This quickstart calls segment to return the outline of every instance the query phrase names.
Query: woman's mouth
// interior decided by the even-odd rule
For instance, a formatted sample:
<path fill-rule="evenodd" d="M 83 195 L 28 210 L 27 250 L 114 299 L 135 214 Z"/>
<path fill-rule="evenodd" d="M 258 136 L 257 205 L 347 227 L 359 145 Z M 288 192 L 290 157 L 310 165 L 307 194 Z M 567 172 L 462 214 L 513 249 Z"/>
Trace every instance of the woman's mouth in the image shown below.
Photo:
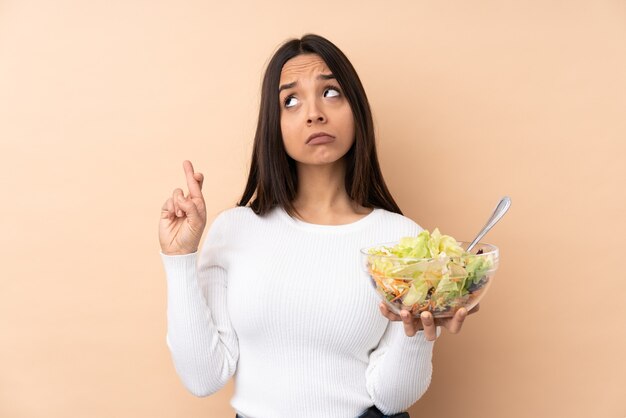
<path fill-rule="evenodd" d="M 335 137 L 325 132 L 318 132 L 309 136 L 307 140 L 306 144 L 311 145 L 323 144 L 328 143 L 334 141 Z"/>

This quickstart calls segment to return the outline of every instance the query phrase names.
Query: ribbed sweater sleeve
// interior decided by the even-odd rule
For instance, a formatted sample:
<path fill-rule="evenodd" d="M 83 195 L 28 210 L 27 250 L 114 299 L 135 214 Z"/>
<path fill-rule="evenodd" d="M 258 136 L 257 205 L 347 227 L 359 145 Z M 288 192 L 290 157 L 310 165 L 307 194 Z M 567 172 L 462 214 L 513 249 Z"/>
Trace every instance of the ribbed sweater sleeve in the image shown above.
<path fill-rule="evenodd" d="M 235 373 L 239 354 L 238 340 L 227 311 L 227 273 L 224 262 L 226 248 L 224 226 L 225 217 L 218 215 L 211 225 L 200 253 L 173 256 L 160 253 L 166 274 L 167 282 L 167 328 L 166 343 L 170 351 L 176 372 L 187 389 L 196 396 L 208 396 L 222 388 Z"/>
<path fill-rule="evenodd" d="M 412 337 L 406 336 L 403 323 L 398 321 L 390 321 L 377 348 L 370 355 L 366 375 L 366 387 L 374 403 L 381 411 L 387 415 L 395 414 L 406 410 L 418 400 L 426 391 L 430 384 L 432 373 L 432 356 L 434 341 L 427 341 L 423 331 L 419 331 Z M 440 327 L 437 327 L 437 337 L 441 332 Z"/>

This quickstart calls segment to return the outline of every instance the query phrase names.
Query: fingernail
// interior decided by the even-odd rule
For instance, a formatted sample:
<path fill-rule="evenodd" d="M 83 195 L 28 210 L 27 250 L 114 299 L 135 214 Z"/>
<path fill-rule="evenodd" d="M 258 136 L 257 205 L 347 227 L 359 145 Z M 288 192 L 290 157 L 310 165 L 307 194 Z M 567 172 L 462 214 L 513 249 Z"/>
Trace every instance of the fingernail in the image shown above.
<path fill-rule="evenodd" d="M 182 217 L 182 211 L 179 210 L 177 213 L 178 216 L 181 217 Z"/>

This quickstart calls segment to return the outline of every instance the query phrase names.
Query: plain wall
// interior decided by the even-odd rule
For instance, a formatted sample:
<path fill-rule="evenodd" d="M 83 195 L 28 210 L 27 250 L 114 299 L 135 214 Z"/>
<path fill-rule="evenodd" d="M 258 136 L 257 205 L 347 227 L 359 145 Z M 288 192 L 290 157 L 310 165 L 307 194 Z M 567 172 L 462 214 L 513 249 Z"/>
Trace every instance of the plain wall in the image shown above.
<path fill-rule="evenodd" d="M 501 247 L 501 266 L 479 313 L 468 318 L 460 335 L 444 333 L 435 343 L 433 380 L 427 393 L 409 410 L 413 417 L 626 417 L 626 279 L 624 275 L 626 148 L 626 7 L 625 1 L 377 1 L 311 2 L 103 1 L 0 1 L 0 258 L 0 417 L 60 417 L 231 417 L 232 382 L 210 398 L 193 398 L 177 379 L 166 345 L 166 280 L 159 256 L 157 229 L 161 205 L 177 186 L 187 190 L 181 162 L 189 158 L 204 175 L 209 224 L 218 212 L 235 204 L 245 184 L 256 123 L 261 79 L 267 61 L 282 41 L 311 32 L 327 37 L 346 53 L 358 71 L 373 108 L 380 161 L 387 182 L 405 215 L 422 225 L 467 241 L 481 228 L 501 195 L 511 195 L 512 209 L 484 240 Z"/>

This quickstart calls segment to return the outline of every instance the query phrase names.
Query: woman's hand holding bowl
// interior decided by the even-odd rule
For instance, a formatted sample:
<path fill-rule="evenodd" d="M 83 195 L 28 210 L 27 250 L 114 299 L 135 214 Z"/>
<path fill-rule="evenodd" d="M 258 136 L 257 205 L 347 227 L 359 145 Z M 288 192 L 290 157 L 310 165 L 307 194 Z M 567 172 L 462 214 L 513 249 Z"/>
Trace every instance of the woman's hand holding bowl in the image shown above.
<path fill-rule="evenodd" d="M 401 315 L 397 315 L 388 308 L 384 302 L 381 302 L 379 306 L 381 313 L 390 320 L 395 321 L 402 321 L 404 325 L 404 331 L 407 336 L 412 337 L 419 331 L 423 331 L 427 341 L 433 341 L 437 339 L 436 327 L 440 326 L 446 329 L 454 335 L 460 332 L 464 321 L 468 314 L 473 314 L 479 310 L 479 303 L 468 312 L 465 308 L 458 309 L 453 317 L 441 318 L 433 318 L 433 314 L 427 311 L 422 312 L 418 318 L 414 317 L 408 310 L 401 310 Z"/>

